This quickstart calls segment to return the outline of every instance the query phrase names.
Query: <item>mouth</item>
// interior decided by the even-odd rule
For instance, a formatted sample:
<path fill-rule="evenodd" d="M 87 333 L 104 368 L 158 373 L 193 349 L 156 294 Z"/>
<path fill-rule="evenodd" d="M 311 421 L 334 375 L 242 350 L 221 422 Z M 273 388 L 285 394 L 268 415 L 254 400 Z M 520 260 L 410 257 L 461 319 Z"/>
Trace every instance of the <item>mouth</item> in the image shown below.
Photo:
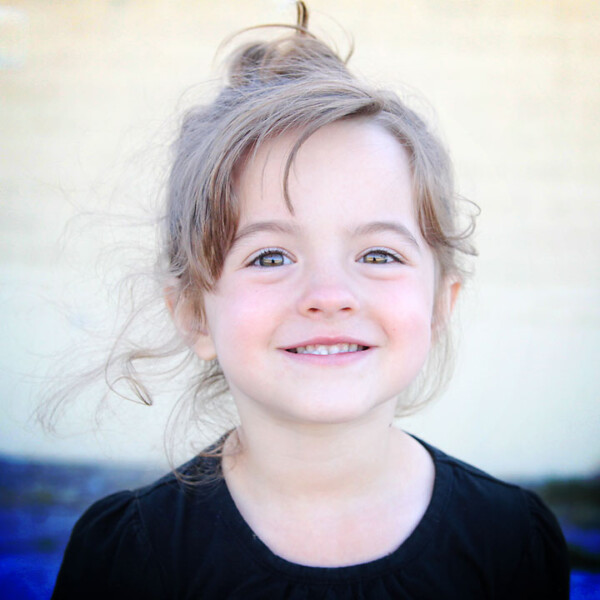
<path fill-rule="evenodd" d="M 337 343 L 339 344 L 327 345 L 320 344 L 301 346 L 286 349 L 287 352 L 298 354 L 321 355 L 329 355 L 361 352 L 369 349 L 369 346 L 352 343 Z"/>

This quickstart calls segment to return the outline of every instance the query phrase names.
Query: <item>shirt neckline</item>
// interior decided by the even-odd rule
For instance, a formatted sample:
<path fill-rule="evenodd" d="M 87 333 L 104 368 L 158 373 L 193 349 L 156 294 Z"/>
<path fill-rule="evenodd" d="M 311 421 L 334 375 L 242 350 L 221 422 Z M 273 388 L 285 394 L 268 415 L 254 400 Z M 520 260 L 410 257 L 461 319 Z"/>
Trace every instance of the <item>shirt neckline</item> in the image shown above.
<path fill-rule="evenodd" d="M 291 562 L 275 554 L 254 532 L 246 522 L 237 508 L 224 479 L 220 486 L 219 510 L 220 516 L 229 527 L 250 558 L 267 568 L 297 579 L 309 580 L 317 582 L 347 581 L 380 575 L 401 568 L 416 558 L 422 550 L 434 537 L 435 530 L 439 526 L 451 489 L 452 480 L 450 470 L 442 459 L 444 453 L 416 437 L 412 436 L 428 451 L 434 463 L 435 472 L 432 496 L 424 515 L 413 531 L 396 550 L 383 557 L 354 565 L 338 567 L 314 567 Z"/>

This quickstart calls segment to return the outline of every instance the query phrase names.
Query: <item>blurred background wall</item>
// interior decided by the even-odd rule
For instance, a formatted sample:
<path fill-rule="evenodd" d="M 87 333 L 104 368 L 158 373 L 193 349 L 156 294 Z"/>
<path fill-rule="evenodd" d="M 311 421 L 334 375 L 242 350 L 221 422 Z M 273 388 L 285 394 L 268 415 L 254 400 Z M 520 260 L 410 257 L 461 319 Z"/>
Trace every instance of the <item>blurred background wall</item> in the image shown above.
<path fill-rule="evenodd" d="M 350 65 L 372 81 L 404 91 L 439 128 L 453 153 L 460 192 L 482 206 L 476 241 L 480 252 L 474 280 L 465 291 L 459 316 L 460 350 L 456 376 L 443 397 L 403 426 L 448 451 L 498 475 L 529 477 L 589 475 L 600 469 L 600 246 L 596 235 L 600 227 L 600 4 L 592 0 L 369 0 L 310 0 L 314 25 L 344 49 L 347 41 L 341 28 L 352 34 L 357 49 Z M 295 13 L 290 1 L 89 0 L 73 1 L 14 0 L 0 5 L 0 452 L 34 457 L 164 462 L 162 433 L 172 405 L 168 397 L 150 408 L 122 401 L 113 404 L 99 426 L 94 425 L 91 393 L 65 412 L 68 433 L 55 438 L 44 434 L 30 416 L 48 382 L 43 377 L 59 350 L 76 347 L 84 330 L 102 323 L 107 293 L 99 282 L 98 255 L 120 243 L 152 247 L 146 229 L 122 226 L 99 230 L 81 214 L 131 214 L 159 196 L 168 146 L 181 110 L 213 87 L 215 50 L 225 36 L 250 24 L 293 21 Z"/>

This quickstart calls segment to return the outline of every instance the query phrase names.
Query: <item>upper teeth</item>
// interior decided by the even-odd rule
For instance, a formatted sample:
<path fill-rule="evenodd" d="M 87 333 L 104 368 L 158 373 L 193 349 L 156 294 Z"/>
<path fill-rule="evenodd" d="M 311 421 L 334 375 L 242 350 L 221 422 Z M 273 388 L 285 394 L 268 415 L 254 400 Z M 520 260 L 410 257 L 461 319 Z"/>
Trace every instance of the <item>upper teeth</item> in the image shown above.
<path fill-rule="evenodd" d="M 361 351 L 364 347 L 357 344 L 352 344 L 340 343 L 342 344 L 328 345 L 310 345 L 297 347 L 297 348 L 291 350 L 297 353 L 306 354 L 325 355 L 350 352 L 355 352 L 359 350 L 360 347 Z"/>

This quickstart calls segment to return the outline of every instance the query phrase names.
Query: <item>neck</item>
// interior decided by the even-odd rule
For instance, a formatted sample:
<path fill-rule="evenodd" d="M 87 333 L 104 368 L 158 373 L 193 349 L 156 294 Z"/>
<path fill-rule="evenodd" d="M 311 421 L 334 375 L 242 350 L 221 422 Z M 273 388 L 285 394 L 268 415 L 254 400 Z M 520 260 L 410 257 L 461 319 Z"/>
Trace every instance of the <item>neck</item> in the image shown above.
<path fill-rule="evenodd" d="M 393 473 L 396 481 L 403 475 L 398 472 L 398 458 L 407 442 L 405 434 L 390 426 L 394 411 L 385 405 L 375 414 L 360 422 L 337 424 L 302 424 L 258 418 L 254 414 L 251 420 L 242 418 L 242 426 L 238 428 L 236 438 L 230 439 L 226 450 L 232 450 L 232 456 L 225 460 L 225 475 L 229 483 L 242 484 L 247 490 L 249 485 L 258 496 L 275 495 L 281 499 L 296 502 L 321 500 L 329 502 L 339 499 L 358 498 L 383 489 L 389 482 L 389 475 Z M 237 448 L 232 448 L 237 440 Z"/>

